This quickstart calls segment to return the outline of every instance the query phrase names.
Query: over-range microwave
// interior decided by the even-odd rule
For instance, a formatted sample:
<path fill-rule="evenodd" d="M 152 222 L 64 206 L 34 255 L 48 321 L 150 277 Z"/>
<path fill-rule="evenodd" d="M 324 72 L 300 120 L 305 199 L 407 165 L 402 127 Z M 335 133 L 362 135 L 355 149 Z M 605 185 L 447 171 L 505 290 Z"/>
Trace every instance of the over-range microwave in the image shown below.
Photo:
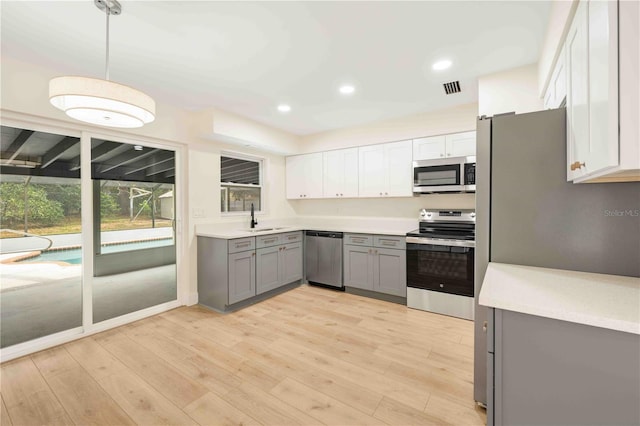
<path fill-rule="evenodd" d="M 463 157 L 454 157 L 415 161 L 413 163 L 413 194 L 453 192 L 476 192 L 475 178 L 476 156 L 465 156 Z"/>

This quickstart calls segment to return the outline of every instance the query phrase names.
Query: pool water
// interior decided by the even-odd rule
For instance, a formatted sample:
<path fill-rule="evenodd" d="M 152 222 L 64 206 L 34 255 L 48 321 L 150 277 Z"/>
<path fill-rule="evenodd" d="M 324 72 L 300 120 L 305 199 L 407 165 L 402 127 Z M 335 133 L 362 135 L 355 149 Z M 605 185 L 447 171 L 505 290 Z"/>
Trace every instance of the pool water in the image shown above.
<path fill-rule="evenodd" d="M 54 261 L 61 262 L 65 262 L 71 264 L 82 264 L 81 249 L 77 249 L 63 250 L 44 252 L 41 255 L 21 261 L 21 263 Z M 157 247 L 168 246 L 173 244 L 173 239 L 170 238 L 155 240 L 102 246 L 101 250 L 102 254 L 143 249 Z"/>

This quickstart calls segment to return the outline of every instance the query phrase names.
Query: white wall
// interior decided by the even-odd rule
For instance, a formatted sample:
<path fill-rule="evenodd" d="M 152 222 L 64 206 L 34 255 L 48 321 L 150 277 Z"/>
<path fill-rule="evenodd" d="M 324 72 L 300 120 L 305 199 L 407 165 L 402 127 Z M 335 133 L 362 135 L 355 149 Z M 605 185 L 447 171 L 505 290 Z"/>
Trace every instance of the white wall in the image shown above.
<path fill-rule="evenodd" d="M 550 78 L 551 73 L 561 49 L 564 40 L 569 29 L 570 23 L 580 0 L 557 0 L 552 2 L 550 11 L 548 24 L 542 49 L 538 63 L 538 93 L 540 97 L 543 97 Z"/>
<path fill-rule="evenodd" d="M 297 153 L 299 137 L 278 129 L 273 128 L 226 111 L 210 108 L 193 114 L 192 127 L 192 135 L 196 138 L 202 138 L 234 145 L 251 148 L 283 155 L 288 155 Z"/>
<path fill-rule="evenodd" d="M 525 66 L 484 76 L 478 79 L 478 115 L 492 116 L 496 114 L 511 112 L 524 113 L 543 109 L 543 101 L 538 92 L 538 68 L 536 63 Z"/>

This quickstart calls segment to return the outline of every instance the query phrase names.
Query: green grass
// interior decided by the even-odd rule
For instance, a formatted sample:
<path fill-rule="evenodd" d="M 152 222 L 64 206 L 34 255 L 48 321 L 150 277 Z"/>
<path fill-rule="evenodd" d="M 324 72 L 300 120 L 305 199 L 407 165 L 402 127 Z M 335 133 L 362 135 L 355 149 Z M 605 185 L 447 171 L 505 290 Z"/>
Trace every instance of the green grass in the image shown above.
<path fill-rule="evenodd" d="M 55 225 L 47 225 L 29 224 L 27 232 L 39 235 L 51 235 L 81 233 L 81 217 L 78 215 L 66 217 L 63 222 Z M 101 231 L 109 231 L 139 229 L 147 229 L 152 227 L 152 223 L 150 218 L 139 218 L 132 222 L 128 216 L 116 216 L 118 217 L 102 218 Z M 171 221 L 164 219 L 156 219 L 155 227 L 171 227 Z M 0 238 L 7 238 L 20 237 L 21 235 L 9 233 L 1 233 Z M 12 229 L 19 231 L 24 231 L 24 224 L 14 225 Z M 2 227 L 9 227 L 3 224 Z"/>

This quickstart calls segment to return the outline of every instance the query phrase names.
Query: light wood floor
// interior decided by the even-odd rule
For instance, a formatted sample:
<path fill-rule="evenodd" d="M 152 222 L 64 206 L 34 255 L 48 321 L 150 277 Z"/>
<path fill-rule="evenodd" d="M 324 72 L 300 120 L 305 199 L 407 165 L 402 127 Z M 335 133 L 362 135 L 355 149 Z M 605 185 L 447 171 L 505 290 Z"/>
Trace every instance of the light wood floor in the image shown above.
<path fill-rule="evenodd" d="M 485 412 L 473 402 L 473 326 L 471 322 L 409 309 L 403 306 L 314 287 L 303 286 L 235 313 L 223 315 L 198 307 L 185 307 L 29 356 L 5 363 L 1 367 L 1 425 L 70 424 L 124 425 L 129 424 L 275 425 L 312 424 L 343 425 L 428 425 L 432 424 L 477 425 L 485 423 Z"/>

